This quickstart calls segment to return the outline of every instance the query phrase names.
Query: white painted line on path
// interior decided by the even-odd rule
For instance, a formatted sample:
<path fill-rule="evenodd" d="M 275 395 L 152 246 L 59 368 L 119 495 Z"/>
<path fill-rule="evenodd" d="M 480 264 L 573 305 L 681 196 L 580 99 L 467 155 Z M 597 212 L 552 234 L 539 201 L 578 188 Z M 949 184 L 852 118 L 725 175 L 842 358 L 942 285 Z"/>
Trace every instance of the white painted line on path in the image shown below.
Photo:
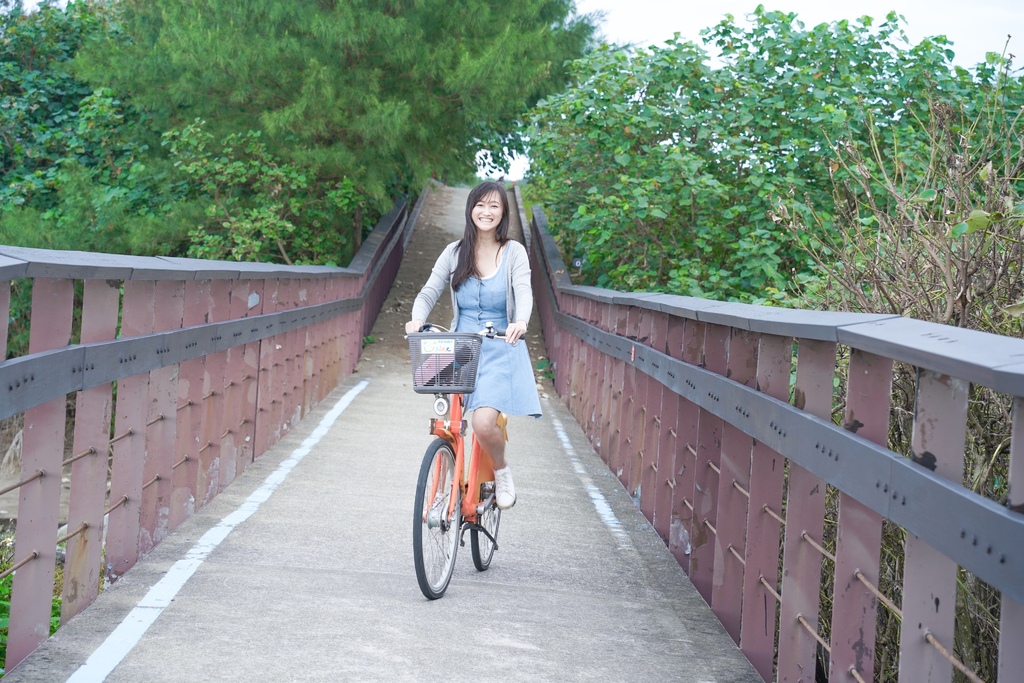
<path fill-rule="evenodd" d="M 185 559 L 177 561 L 149 591 L 80 668 L 67 679 L 68 683 L 98 683 L 104 680 L 127 655 L 209 555 L 238 525 L 250 517 L 284 481 L 288 475 L 328 432 L 340 415 L 368 384 L 369 380 L 363 380 L 344 395 L 331 409 L 307 438 L 265 480 L 262 486 L 256 490 L 234 511 L 205 533 L 187 553 Z"/>
<path fill-rule="evenodd" d="M 628 533 L 625 531 L 598 487 L 596 486 L 579 459 L 574 448 L 558 418 L 552 415 L 553 426 L 565 452 L 566 452 L 575 471 L 586 489 L 599 516 L 619 543 L 619 550 L 631 546 Z"/>

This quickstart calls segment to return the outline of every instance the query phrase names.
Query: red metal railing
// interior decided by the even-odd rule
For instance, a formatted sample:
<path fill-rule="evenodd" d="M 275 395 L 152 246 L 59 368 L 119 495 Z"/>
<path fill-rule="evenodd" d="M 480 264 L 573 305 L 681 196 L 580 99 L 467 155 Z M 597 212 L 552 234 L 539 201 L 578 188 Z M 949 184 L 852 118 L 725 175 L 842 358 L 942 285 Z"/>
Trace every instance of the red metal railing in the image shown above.
<path fill-rule="evenodd" d="M 31 281 L 31 324 L 28 354 L 0 363 L 0 419 L 24 414 L 21 479 L 2 494 L 19 489 L 14 564 L 4 575 L 14 572 L 6 663 L 12 668 L 48 636 L 57 546 L 66 541 L 62 620 L 75 615 L 96 598 L 102 581 L 119 577 L 195 511 L 203 507 L 334 388 L 357 364 L 364 335 L 371 327 L 394 277 L 426 191 L 410 215 L 402 201 L 373 230 L 348 268 L 295 267 L 0 248 L 0 359 L 6 356 L 12 280 Z M 58 533 L 62 479 L 70 472 L 70 497 L 66 532 Z M 75 393 L 75 411 L 69 412 L 67 394 Z M 73 434 L 69 450 L 64 441 L 68 429 Z M 76 330 L 81 343 L 69 344 Z"/>
<path fill-rule="evenodd" d="M 972 382 L 1013 397 L 1013 434 L 1024 428 L 1024 342 L 889 316 L 783 310 L 655 294 L 622 293 L 571 284 L 539 206 L 534 208 L 531 243 L 535 300 L 555 370 L 555 385 L 595 447 L 632 496 L 738 645 L 766 681 L 814 681 L 819 651 L 826 651 L 831 681 L 874 680 L 877 609 L 890 609 L 902 622 L 899 657 L 900 681 L 950 681 L 955 667 L 973 681 L 979 679 L 952 655 L 958 567 L 968 570 L 1002 593 L 998 663 L 1001 681 L 1019 680 L 1024 660 L 1024 438 L 1012 438 L 1009 475 L 1010 498 L 1004 507 L 963 487 L 968 390 Z M 894 362 L 917 369 L 911 458 L 887 449 Z M 902 579 L 896 599 L 878 590 L 883 519 L 906 529 Z M 832 486 L 839 496 L 834 553 L 825 545 L 826 491 Z M 841 428 L 833 422 L 834 382 L 846 382 Z M 819 625 L 819 595 L 831 592 L 830 624 Z M 822 586 L 823 562 L 833 565 L 834 585 Z"/>

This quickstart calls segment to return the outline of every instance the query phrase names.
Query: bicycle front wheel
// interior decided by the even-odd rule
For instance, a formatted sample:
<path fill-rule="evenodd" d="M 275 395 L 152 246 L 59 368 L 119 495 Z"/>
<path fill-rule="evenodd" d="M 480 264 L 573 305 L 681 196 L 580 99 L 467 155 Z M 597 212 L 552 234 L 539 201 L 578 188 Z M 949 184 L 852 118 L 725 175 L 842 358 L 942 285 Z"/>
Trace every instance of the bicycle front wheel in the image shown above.
<path fill-rule="evenodd" d="M 478 525 L 486 530 L 487 534 L 475 528 L 471 528 L 471 547 L 473 562 L 478 571 L 485 571 L 489 568 L 496 546 L 496 542 L 500 520 L 501 512 L 493 500 L 478 517 Z M 481 498 L 486 498 L 482 491 Z M 490 486 L 493 492 L 493 482 Z"/>
<path fill-rule="evenodd" d="M 452 483 L 455 477 L 455 457 L 450 443 L 439 438 L 430 444 L 423 458 L 416 491 L 413 526 L 413 544 L 415 571 L 421 591 L 429 599 L 438 599 L 444 595 L 453 572 L 458 545 L 462 518 L 458 490 L 455 494 L 454 513 L 449 513 L 453 491 Z"/>

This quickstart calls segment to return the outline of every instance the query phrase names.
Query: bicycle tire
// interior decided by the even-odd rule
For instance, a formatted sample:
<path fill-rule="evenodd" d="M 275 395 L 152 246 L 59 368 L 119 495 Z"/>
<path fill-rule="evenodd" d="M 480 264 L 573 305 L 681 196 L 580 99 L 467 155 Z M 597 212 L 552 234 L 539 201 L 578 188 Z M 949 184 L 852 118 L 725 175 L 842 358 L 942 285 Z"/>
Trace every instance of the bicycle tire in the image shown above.
<path fill-rule="evenodd" d="M 490 566 L 496 547 L 496 542 L 500 521 L 501 511 L 493 501 L 482 514 L 478 515 L 478 524 L 490 533 L 491 538 L 475 528 L 470 530 L 471 540 L 471 552 L 474 564 L 478 571 L 486 571 Z"/>
<path fill-rule="evenodd" d="M 462 520 L 460 500 L 455 500 L 455 510 L 451 519 L 447 519 L 451 496 L 451 485 L 455 472 L 455 457 L 450 442 L 438 438 L 428 446 L 421 465 L 415 498 L 413 526 L 413 550 L 415 570 L 419 586 L 425 597 L 432 600 L 442 597 L 447 589 L 453 572 L 459 541 Z"/>

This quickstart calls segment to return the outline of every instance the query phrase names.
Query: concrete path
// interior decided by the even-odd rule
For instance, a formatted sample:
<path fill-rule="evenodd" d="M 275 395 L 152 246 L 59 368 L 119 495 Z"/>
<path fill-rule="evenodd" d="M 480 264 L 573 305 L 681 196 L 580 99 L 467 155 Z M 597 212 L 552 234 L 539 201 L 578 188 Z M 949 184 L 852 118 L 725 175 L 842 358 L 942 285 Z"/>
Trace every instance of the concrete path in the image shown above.
<path fill-rule="evenodd" d="M 134 683 L 194 681 L 422 681 L 426 680 L 755 682 L 760 680 L 557 398 L 542 383 L 544 419 L 512 418 L 509 456 L 519 494 L 518 505 L 502 517 L 500 547 L 488 572 L 474 569 L 467 539 L 445 598 L 428 602 L 417 587 L 412 560 L 413 497 L 420 461 L 427 443 L 432 397 L 413 394 L 400 327 L 424 270 L 410 271 L 405 264 L 357 373 L 209 505 L 194 516 L 11 673 L 4 682 L 82 680 Z M 429 206 L 406 259 L 426 259 L 428 269 L 462 212 L 446 219 Z M 434 205 L 452 197 L 438 191 Z M 533 354 L 544 352 L 534 339 Z"/>

